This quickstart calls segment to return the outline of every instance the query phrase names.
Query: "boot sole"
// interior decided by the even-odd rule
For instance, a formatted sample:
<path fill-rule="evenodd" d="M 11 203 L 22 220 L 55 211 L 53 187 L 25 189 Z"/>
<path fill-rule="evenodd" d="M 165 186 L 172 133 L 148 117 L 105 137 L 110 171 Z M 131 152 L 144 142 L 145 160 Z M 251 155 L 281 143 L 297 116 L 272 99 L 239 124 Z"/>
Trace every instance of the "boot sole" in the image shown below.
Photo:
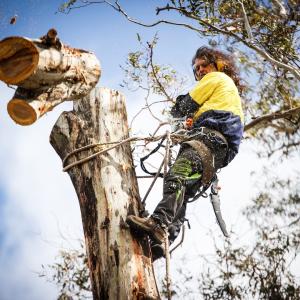
<path fill-rule="evenodd" d="M 144 224 L 132 219 L 129 216 L 126 220 L 126 221 L 130 226 L 131 227 L 139 231 L 142 231 L 146 233 L 154 239 L 157 243 L 162 244 L 164 241 L 164 237 L 159 234 L 156 233 L 156 234 L 152 232 L 152 228 L 150 228 L 144 225 Z"/>

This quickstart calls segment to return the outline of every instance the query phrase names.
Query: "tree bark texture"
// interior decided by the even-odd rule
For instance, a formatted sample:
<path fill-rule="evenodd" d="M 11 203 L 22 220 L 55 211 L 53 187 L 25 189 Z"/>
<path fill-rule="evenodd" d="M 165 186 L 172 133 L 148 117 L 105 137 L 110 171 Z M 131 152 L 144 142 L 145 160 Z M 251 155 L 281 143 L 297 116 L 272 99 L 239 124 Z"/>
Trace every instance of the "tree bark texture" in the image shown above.
<path fill-rule="evenodd" d="M 81 212 L 89 265 L 94 300 L 112 299 L 159 299 L 151 262 L 148 243 L 146 237 L 135 237 L 124 221 L 128 214 L 138 214 L 140 202 L 136 178 L 132 159 L 131 148 L 129 144 L 124 144 L 90 160 L 85 163 L 75 166 L 68 171 L 78 196 Z M 127 118 L 123 96 L 117 92 L 104 88 L 95 88 L 88 97 L 74 103 L 74 111 L 62 113 L 52 130 L 50 138 L 50 142 L 62 160 L 74 149 L 95 143 L 103 143 L 120 141 L 128 137 L 128 131 Z M 98 150 L 85 150 L 69 157 L 66 163 L 68 164 L 92 154 Z"/>
<path fill-rule="evenodd" d="M 55 36 L 52 40 L 47 35 L 39 39 L 33 40 L 21 37 L 10 37 L 5 39 L 0 42 L 0 79 L 8 84 L 18 85 L 18 87 L 12 100 L 8 104 L 8 113 L 15 122 L 21 125 L 29 125 L 33 123 L 44 114 L 52 109 L 63 101 L 81 99 L 91 91 L 97 83 L 100 77 L 100 63 L 94 54 L 84 50 L 72 48 L 61 43 Z"/>

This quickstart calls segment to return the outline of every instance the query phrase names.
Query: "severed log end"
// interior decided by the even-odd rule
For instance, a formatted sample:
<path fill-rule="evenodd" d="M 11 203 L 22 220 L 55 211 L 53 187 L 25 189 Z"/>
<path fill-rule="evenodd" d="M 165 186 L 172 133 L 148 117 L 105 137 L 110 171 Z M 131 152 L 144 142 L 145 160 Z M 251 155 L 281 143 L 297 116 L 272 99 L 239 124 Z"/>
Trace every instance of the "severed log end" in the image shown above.
<path fill-rule="evenodd" d="M 8 103 L 7 108 L 8 112 L 10 116 L 17 124 L 24 125 L 30 125 L 35 122 L 37 118 L 36 115 L 35 110 L 25 101 L 21 99 L 14 98 Z"/>
<path fill-rule="evenodd" d="M 21 37 L 10 37 L 0 41 L 0 79 L 8 84 L 13 84 L 19 86 L 13 98 L 8 104 L 8 112 L 11 118 L 17 123 L 21 125 L 29 125 L 33 123 L 45 113 L 64 101 L 72 100 L 78 100 L 89 94 L 96 85 L 101 75 L 101 70 L 100 63 L 95 54 L 87 51 L 70 47 L 62 44 L 57 36 L 57 31 L 51 28 L 46 35 L 36 40 L 32 40 Z"/>
<path fill-rule="evenodd" d="M 23 81 L 29 77 L 35 70 L 38 64 L 39 60 L 39 52 L 34 43 L 26 38 L 18 37 L 10 37 L 5 39 L 0 42 L 0 80 L 1 80 L 8 84 L 16 84 Z"/>
<path fill-rule="evenodd" d="M 24 126 L 33 124 L 33 123 L 47 112 L 51 111 L 55 107 L 64 101 L 67 96 L 68 98 L 68 93 L 76 92 L 76 89 L 69 88 L 69 86 L 62 83 L 50 89 L 33 91 L 25 89 L 19 87 L 16 91 L 14 96 L 8 103 L 7 107 L 8 113 L 13 120 L 18 124 Z"/>
<path fill-rule="evenodd" d="M 22 125 L 24 126 L 33 124 L 37 119 L 38 117 L 37 113 L 34 107 L 30 105 L 27 101 L 23 100 L 24 99 L 12 98 L 14 99 L 10 100 L 7 106 L 7 109 L 10 116 L 17 124 Z"/>

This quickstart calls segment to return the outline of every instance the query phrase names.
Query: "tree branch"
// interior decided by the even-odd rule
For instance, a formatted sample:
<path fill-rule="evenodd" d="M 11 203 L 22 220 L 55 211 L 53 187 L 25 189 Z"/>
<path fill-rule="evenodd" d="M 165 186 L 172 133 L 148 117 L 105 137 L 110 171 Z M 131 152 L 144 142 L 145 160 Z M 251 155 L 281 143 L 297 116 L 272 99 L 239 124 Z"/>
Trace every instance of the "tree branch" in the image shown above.
<path fill-rule="evenodd" d="M 246 12 L 243 2 L 243 0 L 241 0 L 237 2 L 241 3 L 240 4 L 242 8 L 243 16 L 244 16 L 245 28 L 247 32 L 249 40 L 252 42 L 254 42 L 254 40 L 251 29 L 248 18 Z"/>
<path fill-rule="evenodd" d="M 164 10 L 173 10 L 177 11 L 182 14 L 186 17 L 195 20 L 199 22 L 199 24 L 210 29 L 214 31 L 231 37 L 242 43 L 259 54 L 265 59 L 271 63 L 290 72 L 300 81 L 300 73 L 297 69 L 292 66 L 282 62 L 278 61 L 272 57 L 265 51 L 254 44 L 253 42 L 245 40 L 238 35 L 228 30 L 223 29 L 225 26 L 218 27 L 202 19 L 187 11 L 182 7 L 178 8 L 178 7 L 169 6 L 169 5 L 163 8 L 157 8 L 157 12 Z M 114 4 L 108 1 L 104 0 L 102 1 L 86 1 L 85 5 L 71 7 L 68 12 L 72 9 L 78 8 L 94 4 L 107 4 L 115 10 L 120 13 L 129 21 L 138 25 L 145 27 L 154 27 L 161 24 L 166 24 L 178 26 L 187 28 L 198 33 L 202 34 L 207 32 L 206 30 L 202 30 L 191 25 L 186 23 L 182 23 L 174 22 L 166 20 L 159 20 L 155 22 L 150 24 L 146 24 L 139 21 L 130 17 L 124 10 L 120 5 L 118 0 L 115 1 Z"/>
<path fill-rule="evenodd" d="M 159 80 L 157 76 L 157 72 L 155 70 L 153 62 L 153 44 L 152 46 L 149 42 L 148 45 L 148 46 L 150 50 L 150 64 L 153 74 L 154 77 L 156 82 L 159 86 L 161 90 L 168 100 L 172 102 L 172 98 L 169 96 L 164 87 Z"/>
<path fill-rule="evenodd" d="M 246 131 L 252 128 L 258 124 L 262 122 L 271 121 L 278 119 L 281 119 L 292 115 L 298 113 L 300 113 L 300 105 L 299 107 L 293 108 L 289 110 L 282 112 L 276 112 L 259 117 L 255 119 L 251 122 L 246 125 L 245 124 L 244 130 Z"/>
<path fill-rule="evenodd" d="M 262 49 L 257 46 L 251 41 L 249 41 L 245 40 L 238 35 L 230 31 L 226 30 L 223 29 L 207 22 L 195 15 L 186 11 L 186 10 L 175 7 L 169 7 L 169 9 L 172 9 L 182 13 L 182 14 L 188 18 L 193 19 L 199 22 L 199 24 L 205 25 L 207 27 L 219 33 L 230 36 L 237 40 L 237 41 L 241 42 L 251 49 L 255 51 L 265 59 L 272 63 L 273 64 L 290 72 L 295 75 L 295 76 L 299 81 L 300 79 L 300 72 L 297 70 L 292 66 L 279 61 L 278 61 L 272 57 L 266 52 Z M 196 27 L 194 30 L 198 31 L 197 30 Z M 203 32 L 199 30 L 198 32 Z"/>
<path fill-rule="evenodd" d="M 139 110 L 133 117 L 130 123 L 130 126 L 128 127 L 132 128 L 132 125 L 134 121 L 137 117 L 143 110 L 148 109 L 151 113 L 150 108 L 151 106 L 157 104 L 162 103 L 169 102 L 169 100 L 161 100 L 159 101 L 155 101 L 151 103 L 147 104 L 149 103 L 146 101 L 146 105 Z M 161 123 L 160 124 L 164 123 L 163 124 L 166 122 L 163 122 Z M 159 119 L 156 120 L 160 121 Z"/>
<path fill-rule="evenodd" d="M 101 3 L 105 3 L 112 7 L 115 10 L 120 13 L 129 21 L 138 25 L 145 27 L 154 27 L 160 24 L 166 24 L 184 27 L 190 29 L 199 33 L 203 33 L 205 31 L 202 31 L 188 24 L 184 23 L 180 23 L 171 21 L 163 20 L 159 20 L 155 22 L 150 24 L 146 24 L 139 21 L 128 16 L 128 15 L 123 9 L 120 5 L 118 1 L 115 1 L 115 6 L 111 3 L 107 1 L 101 1 Z"/>
<path fill-rule="evenodd" d="M 285 7 L 283 1 L 277 0 L 271 0 L 272 4 L 273 2 L 274 4 L 278 10 L 279 11 L 279 15 L 282 17 L 286 18 L 287 16 L 287 12 Z"/>
<path fill-rule="evenodd" d="M 164 9 L 177 11 L 182 14 L 186 17 L 197 21 L 203 26 L 222 34 L 230 36 L 234 38 L 238 41 L 241 42 L 251 49 L 255 51 L 265 59 L 273 64 L 290 72 L 295 75 L 295 76 L 300 81 L 300 72 L 292 66 L 276 60 L 272 57 L 266 52 L 262 49 L 257 46 L 251 41 L 247 41 L 242 38 L 238 35 L 230 31 L 223 29 L 212 24 L 185 10 L 186 9 L 169 6 Z M 145 27 L 152 27 L 162 23 L 182 26 L 193 30 L 199 33 L 204 33 L 204 31 L 185 23 L 175 23 L 164 20 L 161 20 L 151 24 L 145 24 L 130 18 L 128 16 L 121 7 L 118 3 L 118 1 L 116 1 L 118 8 L 117 10 L 121 13 L 130 21 Z M 162 10 L 162 8 L 159 9 Z"/>
<path fill-rule="evenodd" d="M 255 51 L 265 59 L 271 63 L 290 72 L 300 81 L 300 73 L 297 69 L 292 66 L 276 60 L 272 57 L 266 52 L 262 49 L 255 45 L 253 42 L 245 40 L 238 35 L 228 30 L 223 29 L 225 26 L 218 27 L 202 19 L 187 11 L 182 7 L 179 8 L 168 5 L 163 8 L 157 8 L 158 13 L 163 10 L 173 10 L 177 11 L 186 17 L 195 20 L 199 22 L 199 24 L 210 29 L 214 31 L 231 37 L 242 43 L 251 49 Z M 69 12 L 72 9 L 90 5 L 95 4 L 107 4 L 115 10 L 120 13 L 129 21 L 138 25 L 145 27 L 154 27 L 161 24 L 166 24 L 178 26 L 187 28 L 200 34 L 207 33 L 206 30 L 202 30 L 191 25 L 186 23 L 182 23 L 174 22 L 166 20 L 159 20 L 155 22 L 150 24 L 146 24 L 139 21 L 130 17 L 124 10 L 120 5 L 118 0 L 115 1 L 114 4 L 106 0 L 101 1 L 86 1 L 85 5 L 69 8 Z"/>

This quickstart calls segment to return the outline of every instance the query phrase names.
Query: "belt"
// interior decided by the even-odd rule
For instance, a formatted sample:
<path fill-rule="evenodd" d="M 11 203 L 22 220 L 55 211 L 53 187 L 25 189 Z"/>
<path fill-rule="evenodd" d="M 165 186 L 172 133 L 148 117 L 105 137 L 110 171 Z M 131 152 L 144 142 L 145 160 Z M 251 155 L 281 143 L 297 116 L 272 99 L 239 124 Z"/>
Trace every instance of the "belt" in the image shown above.
<path fill-rule="evenodd" d="M 222 140 L 223 143 L 227 146 L 228 146 L 228 143 L 225 137 L 219 131 L 205 127 L 198 127 L 200 128 L 195 128 L 191 130 L 191 134 L 190 132 L 189 135 L 189 140 L 192 139 L 203 136 L 207 136 L 209 138 L 213 138 L 217 137 Z M 196 131 L 196 133 L 192 133 L 194 131 Z"/>

